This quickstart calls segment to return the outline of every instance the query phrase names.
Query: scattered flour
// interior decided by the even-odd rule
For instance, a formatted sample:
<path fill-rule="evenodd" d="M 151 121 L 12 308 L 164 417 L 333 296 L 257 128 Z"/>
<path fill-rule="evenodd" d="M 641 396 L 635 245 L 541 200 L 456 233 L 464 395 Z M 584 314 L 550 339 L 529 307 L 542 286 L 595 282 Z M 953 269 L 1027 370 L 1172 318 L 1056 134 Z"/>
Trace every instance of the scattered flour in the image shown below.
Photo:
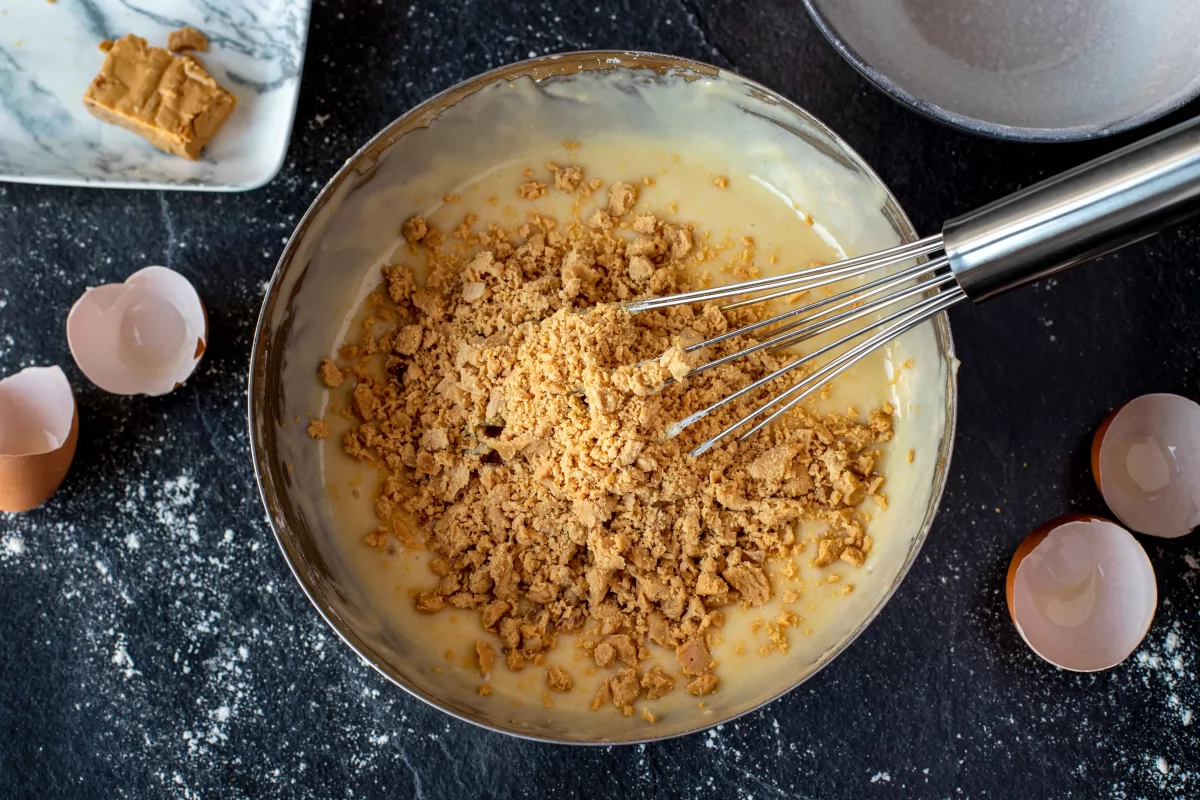
<path fill-rule="evenodd" d="M 127 679 L 131 679 L 136 675 L 142 674 L 134 668 L 134 663 L 127 649 L 126 638 L 123 633 L 118 633 L 115 641 L 111 658 L 112 663 L 117 666 L 122 675 Z"/>
<path fill-rule="evenodd" d="M 26 546 L 22 538 L 16 535 L 8 535 L 0 540 L 0 560 L 5 560 L 19 557 L 26 552 Z"/>
<path fill-rule="evenodd" d="M 1158 745 L 1171 747 L 1166 753 L 1147 755 L 1143 758 L 1150 767 L 1148 774 L 1156 788 L 1181 792 L 1187 788 L 1200 788 L 1200 768 L 1190 747 L 1186 745 L 1180 730 L 1178 736 L 1170 732 L 1169 721 L 1173 721 L 1181 728 L 1189 727 L 1194 717 L 1194 708 L 1200 705 L 1200 688 L 1196 682 L 1195 666 L 1196 654 L 1183 635 L 1183 625 L 1176 620 L 1169 630 L 1156 641 L 1148 637 L 1136 654 L 1134 660 L 1144 685 L 1152 691 L 1162 692 L 1161 707 L 1165 713 Z"/>

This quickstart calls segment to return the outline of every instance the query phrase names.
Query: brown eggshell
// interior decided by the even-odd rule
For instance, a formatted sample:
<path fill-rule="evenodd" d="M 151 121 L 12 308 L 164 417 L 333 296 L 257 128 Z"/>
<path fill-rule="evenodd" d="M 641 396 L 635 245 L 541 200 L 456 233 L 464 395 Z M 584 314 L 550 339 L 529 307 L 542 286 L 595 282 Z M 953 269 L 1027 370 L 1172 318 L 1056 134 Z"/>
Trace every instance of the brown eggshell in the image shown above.
<path fill-rule="evenodd" d="M 1091 465 L 1093 477 L 1098 491 L 1102 492 L 1101 483 L 1100 455 L 1102 444 L 1106 434 L 1115 418 L 1128 403 L 1126 402 L 1117 407 L 1107 415 L 1098 427 L 1093 437 L 1091 449 Z"/>
<path fill-rule="evenodd" d="M 1081 514 L 1073 514 L 1060 516 L 1045 523 L 1034 530 L 1019 544 L 1010 562 L 1006 578 L 1006 600 L 1011 619 L 1016 623 L 1014 592 L 1015 581 L 1018 568 L 1023 561 L 1047 536 L 1051 531 L 1065 524 L 1072 522 L 1098 520 L 1109 521 L 1095 515 Z"/>
<path fill-rule="evenodd" d="M 1152 563 L 1142 546 L 1127 529 L 1104 518 L 1090 515 L 1073 515 L 1052 520 L 1027 536 L 1011 562 L 1006 588 L 1009 611 L 1019 635 L 1036 655 L 1059 669 L 1077 672 L 1094 672 L 1112 668 L 1129 657 L 1143 641 L 1157 610 L 1157 586 Z"/>
<path fill-rule="evenodd" d="M 1092 471 L 1099 490 L 1114 518 L 1131 531 L 1164 538 L 1175 538 L 1186 535 L 1200 526 L 1200 404 L 1189 398 L 1167 393 L 1152 393 L 1132 399 L 1113 411 L 1098 428 L 1092 444 Z M 1166 483 L 1153 487 L 1145 486 L 1131 473 L 1134 441 L 1142 452 L 1137 469 L 1144 479 L 1155 478 Z M 1154 450 L 1157 472 L 1146 473 L 1146 447 Z"/>
<path fill-rule="evenodd" d="M 200 306 L 203 317 L 203 332 L 202 337 L 197 339 L 197 345 L 194 355 L 194 357 L 198 363 L 207 350 L 207 343 L 210 333 L 210 321 L 206 306 L 201 297 L 200 302 Z"/>
<path fill-rule="evenodd" d="M 67 438 L 61 446 L 54 450 L 40 454 L 20 456 L 0 455 L 0 511 L 13 512 L 22 512 L 30 510 L 46 502 L 63 482 L 70 468 L 77 446 L 79 423 L 77 407 L 73 415 L 70 431 Z"/>

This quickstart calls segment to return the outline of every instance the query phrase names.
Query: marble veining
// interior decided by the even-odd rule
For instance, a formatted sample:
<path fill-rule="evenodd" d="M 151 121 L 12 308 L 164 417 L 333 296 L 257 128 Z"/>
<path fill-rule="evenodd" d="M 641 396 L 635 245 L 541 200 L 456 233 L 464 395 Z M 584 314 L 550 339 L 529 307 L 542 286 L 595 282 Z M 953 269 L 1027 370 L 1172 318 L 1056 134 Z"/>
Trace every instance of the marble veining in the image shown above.
<path fill-rule="evenodd" d="M 14 0 L 0 0 L 0 179 L 25 182 L 125 187 L 237 190 L 258 187 L 276 174 L 286 153 L 299 87 L 311 3 L 289 0 L 61 0 L 53 4 Z M 210 41 L 210 52 L 199 55 L 211 73 L 239 97 L 238 109 L 197 163 L 161 153 L 136 136 L 95 120 L 85 112 L 80 98 L 104 59 L 96 48 L 100 41 L 133 32 L 162 47 L 170 31 L 187 24 L 205 32 Z"/>

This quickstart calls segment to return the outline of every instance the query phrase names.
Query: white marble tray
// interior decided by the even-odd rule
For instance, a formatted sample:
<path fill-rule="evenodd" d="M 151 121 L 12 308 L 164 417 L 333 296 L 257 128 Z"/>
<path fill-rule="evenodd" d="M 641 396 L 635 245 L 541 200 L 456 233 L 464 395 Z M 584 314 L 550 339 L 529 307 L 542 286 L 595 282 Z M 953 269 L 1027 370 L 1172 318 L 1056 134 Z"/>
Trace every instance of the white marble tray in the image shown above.
<path fill-rule="evenodd" d="M 131 188 L 161 188 L 230 191 L 255 189 L 275 177 L 285 157 L 296 107 L 311 0 L 56 0 L 0 0 L 0 181 Z M 134 32 L 155 46 L 165 46 L 168 32 L 188 23 L 208 35 L 211 50 L 199 55 L 208 70 L 239 99 L 235 112 L 196 163 L 160 152 L 139 137 L 90 117 L 80 99 L 105 58 L 97 49 L 99 41 Z"/>

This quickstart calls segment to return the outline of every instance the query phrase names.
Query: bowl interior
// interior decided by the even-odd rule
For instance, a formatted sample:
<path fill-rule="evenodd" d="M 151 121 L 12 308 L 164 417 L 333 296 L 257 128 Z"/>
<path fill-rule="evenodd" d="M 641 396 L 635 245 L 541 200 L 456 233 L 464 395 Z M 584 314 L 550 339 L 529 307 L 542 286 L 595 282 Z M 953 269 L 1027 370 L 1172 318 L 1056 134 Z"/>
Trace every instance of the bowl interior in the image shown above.
<path fill-rule="evenodd" d="M 563 139 L 623 134 L 665 124 L 668 135 L 748 156 L 747 169 L 772 186 L 784 186 L 849 252 L 864 253 L 916 237 L 891 195 L 859 157 L 814 118 L 765 88 L 705 65 L 649 54 L 583 53 L 529 61 L 490 73 L 439 95 L 397 120 L 351 159 L 319 196 L 289 242 L 265 300 L 253 354 L 250 382 L 251 440 L 260 489 L 280 546 L 302 588 L 337 634 L 383 675 L 418 697 L 458 717 L 507 733 L 562 742 L 635 742 L 683 733 L 728 720 L 793 688 L 839 653 L 875 616 L 912 563 L 928 531 L 944 485 L 953 434 L 956 392 L 952 343 L 944 315 L 904 335 L 890 354 L 897 364 L 918 353 L 914 366 L 895 382 L 902 423 L 896 447 L 908 449 L 906 436 L 926 443 L 913 466 L 892 483 L 894 534 L 878 544 L 878 589 L 850 594 L 839 624 L 816 634 L 820 644 L 812 658 L 779 657 L 764 667 L 760 680 L 728 683 L 700 713 L 674 715 L 652 726 L 601 713 L 586 718 L 549 714 L 537 700 L 517 708 L 476 695 L 477 680 L 451 671 L 434 674 L 423 641 L 400 627 L 359 583 L 348 547 L 361 547 L 359 535 L 347 536 L 326 490 L 326 457 L 296 421 L 325 414 L 331 397 L 316 379 L 316 366 L 342 342 L 348 319 L 378 279 L 378 266 L 395 245 L 401 221 L 423 210 L 416 196 L 440 196 L 505 157 L 545 162 L 535 130 Z M 713 102 L 729 104 L 715 125 Z"/>
<path fill-rule="evenodd" d="M 820 23 L 846 56 L 885 90 L 935 117 L 980 132 L 1020 138 L 1081 138 L 1115 132 L 1173 110 L 1200 92 L 1200 50 L 1194 45 L 1200 30 L 1200 6 L 1190 0 L 1001 0 L 806 0 Z"/>

